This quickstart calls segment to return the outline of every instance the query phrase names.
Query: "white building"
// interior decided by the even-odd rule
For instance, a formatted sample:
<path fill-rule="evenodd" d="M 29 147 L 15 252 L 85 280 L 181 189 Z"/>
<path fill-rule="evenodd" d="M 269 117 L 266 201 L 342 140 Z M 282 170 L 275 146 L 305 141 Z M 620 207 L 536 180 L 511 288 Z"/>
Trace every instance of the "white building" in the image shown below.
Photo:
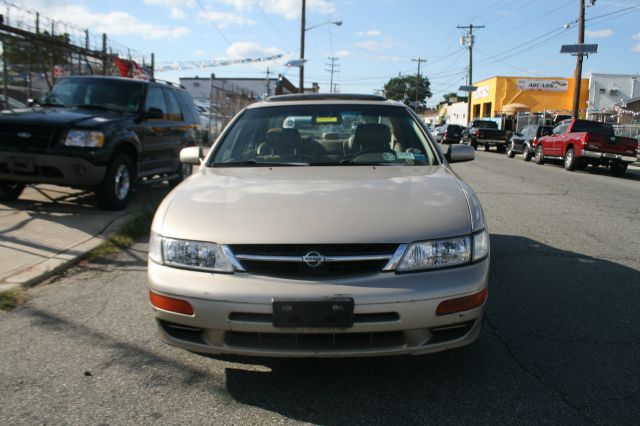
<path fill-rule="evenodd" d="M 616 121 L 616 113 L 613 106 L 620 106 L 628 100 L 640 97 L 640 75 L 607 74 L 599 73 L 592 73 L 589 82 L 589 95 L 587 109 L 587 119 L 593 119 L 611 121 Z"/>
<path fill-rule="evenodd" d="M 445 117 L 448 124 L 455 124 L 465 126 L 467 125 L 467 118 L 468 106 L 467 102 L 456 102 L 446 107 L 447 109 Z"/>

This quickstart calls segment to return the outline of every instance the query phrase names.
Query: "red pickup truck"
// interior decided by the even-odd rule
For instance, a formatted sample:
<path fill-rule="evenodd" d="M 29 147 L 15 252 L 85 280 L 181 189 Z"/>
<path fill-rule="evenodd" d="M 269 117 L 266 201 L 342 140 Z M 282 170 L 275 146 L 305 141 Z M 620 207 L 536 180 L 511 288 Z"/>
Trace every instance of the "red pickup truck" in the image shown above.
<path fill-rule="evenodd" d="M 587 120 L 569 119 L 561 122 L 554 128 L 552 134 L 539 138 L 535 148 L 535 159 L 538 164 L 542 164 L 548 159 L 563 159 L 565 169 L 571 171 L 584 168 L 588 165 L 597 166 L 602 165 L 610 167 L 611 175 L 620 176 L 624 175 L 629 164 L 637 161 L 638 139 L 615 136 L 612 124 Z"/>

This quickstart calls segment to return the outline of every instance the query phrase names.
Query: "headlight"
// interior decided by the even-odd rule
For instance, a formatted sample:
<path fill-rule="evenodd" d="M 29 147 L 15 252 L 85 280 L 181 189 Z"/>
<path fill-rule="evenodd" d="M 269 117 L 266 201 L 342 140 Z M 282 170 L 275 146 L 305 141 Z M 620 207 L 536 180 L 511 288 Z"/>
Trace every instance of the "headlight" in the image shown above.
<path fill-rule="evenodd" d="M 463 264 L 468 263 L 471 258 L 471 237 L 456 238 L 421 242 L 410 244 L 397 267 L 397 271 L 405 271 L 427 269 L 433 269 Z"/>
<path fill-rule="evenodd" d="M 232 273 L 234 270 L 233 266 L 220 245 L 213 243 L 173 239 L 162 237 L 152 232 L 149 244 L 149 256 L 151 260 L 157 263 L 175 267 L 206 271 Z"/>
<path fill-rule="evenodd" d="M 102 132 L 81 130 L 70 130 L 67 134 L 64 143 L 65 146 L 76 147 L 87 147 L 91 148 L 102 147 L 104 143 L 104 135 Z"/>
<path fill-rule="evenodd" d="M 408 246 L 396 270 L 401 272 L 405 271 L 435 269 L 452 266 L 468 264 L 483 259 L 488 255 L 489 249 L 489 239 L 486 230 L 483 230 L 471 236 L 429 241 L 414 243 Z"/>

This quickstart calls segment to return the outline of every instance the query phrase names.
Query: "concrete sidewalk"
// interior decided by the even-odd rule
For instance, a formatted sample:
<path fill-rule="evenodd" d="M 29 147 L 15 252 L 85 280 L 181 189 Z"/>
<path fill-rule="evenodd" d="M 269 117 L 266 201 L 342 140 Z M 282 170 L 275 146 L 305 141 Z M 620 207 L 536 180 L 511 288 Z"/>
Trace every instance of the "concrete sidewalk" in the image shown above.
<path fill-rule="evenodd" d="M 117 212 L 101 211 L 94 205 L 93 193 L 50 185 L 35 185 L 27 187 L 19 200 L 8 203 L 0 203 L 0 292 L 20 285 L 27 286 L 32 285 L 76 262 L 90 250 L 100 245 L 105 239 L 130 219 L 135 212 L 146 205 L 155 205 L 169 190 L 167 186 L 139 187 L 134 191 L 129 207 L 125 210 Z"/>

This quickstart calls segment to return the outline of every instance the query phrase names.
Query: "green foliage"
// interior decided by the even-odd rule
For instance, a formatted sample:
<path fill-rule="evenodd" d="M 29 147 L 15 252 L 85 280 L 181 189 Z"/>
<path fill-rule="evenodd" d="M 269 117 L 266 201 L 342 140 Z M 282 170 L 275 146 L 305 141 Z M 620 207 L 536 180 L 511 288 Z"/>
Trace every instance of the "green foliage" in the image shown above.
<path fill-rule="evenodd" d="M 26 300 L 26 296 L 24 292 L 21 288 L 18 287 L 4 292 L 0 292 L 0 311 L 4 310 L 8 310 L 13 308 L 25 302 Z"/>
<path fill-rule="evenodd" d="M 408 105 L 414 104 L 416 97 L 416 85 L 418 90 L 417 100 L 422 105 L 426 98 L 430 98 L 432 94 L 430 90 L 430 83 L 427 77 L 413 75 L 415 76 L 401 76 L 390 79 L 384 86 L 385 94 L 387 98 L 400 101 Z"/>

